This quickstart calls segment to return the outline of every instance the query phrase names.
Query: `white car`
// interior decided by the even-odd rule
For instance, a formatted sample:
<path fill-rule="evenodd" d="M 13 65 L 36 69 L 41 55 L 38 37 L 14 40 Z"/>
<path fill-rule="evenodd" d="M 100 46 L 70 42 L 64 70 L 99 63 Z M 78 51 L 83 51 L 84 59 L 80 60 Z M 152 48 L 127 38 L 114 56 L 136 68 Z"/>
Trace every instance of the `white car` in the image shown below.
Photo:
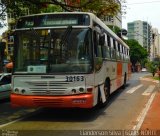
<path fill-rule="evenodd" d="M 142 68 L 141 70 L 142 72 L 146 72 L 148 70 L 146 68 Z"/>
<path fill-rule="evenodd" d="M 0 73 L 0 101 L 2 99 L 9 98 L 11 90 L 11 73 Z"/>

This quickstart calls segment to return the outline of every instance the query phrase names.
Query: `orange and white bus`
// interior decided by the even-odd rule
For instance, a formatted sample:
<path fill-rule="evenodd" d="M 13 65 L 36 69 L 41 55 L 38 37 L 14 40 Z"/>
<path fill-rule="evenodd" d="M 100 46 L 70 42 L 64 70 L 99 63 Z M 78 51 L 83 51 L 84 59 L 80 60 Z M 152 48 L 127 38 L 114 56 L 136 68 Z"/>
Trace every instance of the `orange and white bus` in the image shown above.
<path fill-rule="evenodd" d="M 72 108 L 76 107 L 83 108 L 91 108 L 97 105 L 105 106 L 107 104 L 110 94 L 122 86 L 125 85 L 131 74 L 129 54 L 129 47 L 114 33 L 98 18 L 93 13 L 79 12 L 65 12 L 61 13 L 51 13 L 39 14 L 22 17 L 18 20 L 15 31 L 14 40 L 14 54 L 12 84 L 11 103 L 13 107 L 17 107 L 21 106 L 26 107 L 65 107 Z"/>

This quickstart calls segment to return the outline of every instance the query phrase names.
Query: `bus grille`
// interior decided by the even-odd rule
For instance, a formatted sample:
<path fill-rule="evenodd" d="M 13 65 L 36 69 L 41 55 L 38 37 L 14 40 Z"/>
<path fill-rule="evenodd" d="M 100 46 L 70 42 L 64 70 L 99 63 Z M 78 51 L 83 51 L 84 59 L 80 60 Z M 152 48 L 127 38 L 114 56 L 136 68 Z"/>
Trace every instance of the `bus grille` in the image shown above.
<path fill-rule="evenodd" d="M 66 94 L 67 86 L 69 86 L 69 82 L 64 82 L 56 81 L 52 82 L 54 81 L 32 81 L 28 82 L 30 81 L 25 82 L 30 86 L 32 87 L 29 88 L 32 94 L 35 95 L 33 94 L 38 95 L 61 95 L 65 94 L 64 95 Z"/>
<path fill-rule="evenodd" d="M 62 105 L 63 105 L 64 101 L 61 99 L 49 99 L 45 98 L 41 99 L 37 98 L 34 98 L 33 101 L 36 106 L 45 107 L 58 107 Z"/>

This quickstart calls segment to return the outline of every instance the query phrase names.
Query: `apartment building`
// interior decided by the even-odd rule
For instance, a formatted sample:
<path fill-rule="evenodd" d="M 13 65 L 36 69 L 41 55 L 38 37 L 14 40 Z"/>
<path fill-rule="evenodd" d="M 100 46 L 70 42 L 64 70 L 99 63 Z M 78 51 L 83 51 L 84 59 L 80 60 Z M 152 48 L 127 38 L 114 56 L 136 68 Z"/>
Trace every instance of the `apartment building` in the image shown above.
<path fill-rule="evenodd" d="M 151 60 L 153 60 L 155 58 L 160 57 L 160 35 L 157 28 L 152 28 L 152 32 L 151 30 L 152 34 L 152 38 L 151 51 Z"/>
<path fill-rule="evenodd" d="M 146 49 L 147 49 L 147 50 L 150 54 L 151 46 L 152 39 L 151 34 L 151 26 L 148 22 L 144 21 L 136 20 L 138 21 L 135 21 L 127 23 L 128 35 L 128 39 L 134 39 L 138 41 L 140 45 Z"/>

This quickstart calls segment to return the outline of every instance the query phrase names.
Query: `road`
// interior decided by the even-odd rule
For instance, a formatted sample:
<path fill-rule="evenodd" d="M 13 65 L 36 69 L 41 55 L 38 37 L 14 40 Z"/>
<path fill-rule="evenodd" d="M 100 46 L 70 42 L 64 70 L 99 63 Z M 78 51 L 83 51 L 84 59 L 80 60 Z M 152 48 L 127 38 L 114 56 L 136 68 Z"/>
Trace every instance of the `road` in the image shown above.
<path fill-rule="evenodd" d="M 145 84 L 140 81 L 139 78 L 149 73 L 133 73 L 131 80 L 127 84 L 126 89 L 119 89 L 111 95 L 109 104 L 104 108 L 99 109 L 96 107 L 92 109 L 88 110 L 84 109 L 26 109 L 22 108 L 16 109 L 11 109 L 9 101 L 5 101 L 1 102 L 0 107 L 0 129 L 3 131 L 0 133 L 8 133 L 8 130 L 14 130 L 14 132 L 9 131 L 9 133 L 22 133 L 28 135 L 50 135 L 65 135 L 75 135 L 75 133 L 81 135 L 86 135 L 87 132 L 83 130 L 132 130 L 136 128 L 139 122 L 141 116 L 143 116 L 142 112 L 146 106 L 152 95 L 157 89 L 156 85 L 150 84 Z"/>

